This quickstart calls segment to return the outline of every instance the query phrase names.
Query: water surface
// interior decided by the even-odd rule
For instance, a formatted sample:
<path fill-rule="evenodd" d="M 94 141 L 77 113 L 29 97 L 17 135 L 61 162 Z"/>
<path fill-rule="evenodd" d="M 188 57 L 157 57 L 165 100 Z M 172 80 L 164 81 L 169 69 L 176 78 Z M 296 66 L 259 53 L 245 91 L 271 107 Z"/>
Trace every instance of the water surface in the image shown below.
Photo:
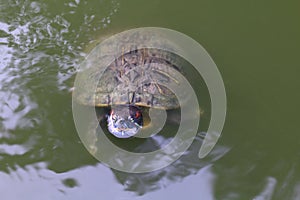
<path fill-rule="evenodd" d="M 135 0 L 131 1 L 114 0 L 92 1 L 72 0 L 54 1 L 9 0 L 0 2 L 0 190 L 2 199 L 158 199 L 251 199 L 300 199 L 299 160 L 298 108 L 299 96 L 299 60 L 300 32 L 299 21 L 299 2 L 253 1 L 245 2 L 232 0 L 223 2 L 205 1 L 170 1 L 166 0 L 142 1 Z M 201 142 L 200 132 L 205 131 L 209 117 L 209 98 L 204 88 L 202 106 L 207 114 L 203 116 L 198 138 L 182 158 L 169 167 L 149 174 L 129 174 L 113 170 L 100 163 L 87 152 L 77 135 L 72 117 L 70 89 L 73 85 L 77 67 L 84 58 L 87 46 L 99 37 L 110 33 L 140 26 L 157 26 L 169 28 L 185 33 L 203 45 L 215 61 L 224 79 L 228 100 L 228 110 L 226 123 L 222 136 L 213 152 L 205 160 L 199 160 L 197 156 L 199 146 Z"/>

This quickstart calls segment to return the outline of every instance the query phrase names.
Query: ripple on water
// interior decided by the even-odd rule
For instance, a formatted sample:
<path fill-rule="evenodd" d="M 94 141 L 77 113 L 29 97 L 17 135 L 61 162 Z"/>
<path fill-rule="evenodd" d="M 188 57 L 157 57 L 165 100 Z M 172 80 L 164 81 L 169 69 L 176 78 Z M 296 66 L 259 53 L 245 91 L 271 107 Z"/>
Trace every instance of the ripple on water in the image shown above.
<path fill-rule="evenodd" d="M 26 166 L 44 160 L 55 163 L 54 159 L 65 159 L 63 152 L 74 152 L 74 140 L 69 143 L 70 135 L 73 140 L 76 136 L 75 132 L 68 133 L 73 130 L 72 118 L 69 100 L 72 95 L 67 91 L 73 86 L 72 79 L 76 71 L 76 67 L 83 58 L 82 48 L 95 36 L 93 31 L 102 29 L 111 22 L 113 13 L 117 12 L 118 3 L 114 1 L 105 1 L 105 6 L 100 6 L 99 2 L 91 2 L 76 0 L 53 1 L 43 2 L 26 0 L 22 1 L 9 0 L 0 4 L 0 123 L 0 171 L 11 172 L 6 169 L 16 169 L 16 166 Z M 68 169 L 82 165 L 79 161 L 72 164 Z M 75 184 L 68 179 L 65 183 L 71 186 Z M 58 168 L 65 164 L 63 163 Z"/>

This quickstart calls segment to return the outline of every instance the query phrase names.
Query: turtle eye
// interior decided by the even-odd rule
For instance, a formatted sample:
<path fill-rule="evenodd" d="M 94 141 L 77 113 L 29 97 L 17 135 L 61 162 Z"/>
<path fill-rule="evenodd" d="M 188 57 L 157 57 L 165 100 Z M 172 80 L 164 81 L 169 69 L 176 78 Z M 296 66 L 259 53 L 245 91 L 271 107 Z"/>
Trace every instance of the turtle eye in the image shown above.
<path fill-rule="evenodd" d="M 110 113 L 110 115 L 113 120 L 116 120 L 116 114 L 115 116 L 113 110 L 111 110 Z"/>
<path fill-rule="evenodd" d="M 134 116 L 136 119 L 140 118 L 141 114 L 141 112 L 140 111 L 136 111 L 135 114 L 135 116 Z"/>

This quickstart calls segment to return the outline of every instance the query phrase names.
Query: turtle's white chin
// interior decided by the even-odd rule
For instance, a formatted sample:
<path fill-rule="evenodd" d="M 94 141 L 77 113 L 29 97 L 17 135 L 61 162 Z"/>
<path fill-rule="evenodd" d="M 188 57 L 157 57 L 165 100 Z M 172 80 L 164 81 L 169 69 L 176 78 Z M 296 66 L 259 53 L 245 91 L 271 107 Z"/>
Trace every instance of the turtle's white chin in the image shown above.
<path fill-rule="evenodd" d="M 110 133 L 112 133 L 115 137 L 120 138 L 128 138 L 133 136 L 137 134 L 141 127 L 139 125 L 128 119 L 118 118 L 120 117 L 110 115 L 107 120 L 108 124 L 108 129 Z"/>

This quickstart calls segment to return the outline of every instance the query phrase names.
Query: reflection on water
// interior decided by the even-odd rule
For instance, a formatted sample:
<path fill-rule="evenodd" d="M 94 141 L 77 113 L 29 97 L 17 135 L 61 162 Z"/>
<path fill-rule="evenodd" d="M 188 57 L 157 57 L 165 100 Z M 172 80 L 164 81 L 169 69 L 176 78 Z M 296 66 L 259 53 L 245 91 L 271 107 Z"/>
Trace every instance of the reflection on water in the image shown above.
<path fill-rule="evenodd" d="M 169 167 L 152 173 L 136 174 L 130 174 L 116 171 L 112 171 L 108 168 L 100 164 L 94 165 L 89 165 L 79 168 L 72 169 L 62 173 L 58 173 L 48 169 L 48 163 L 40 162 L 20 168 L 13 169 L 9 169 L 8 174 L 0 172 L 1 181 L 5 182 L 1 188 L 3 188 L 2 197 L 12 198 L 16 198 L 22 195 L 29 199 L 38 199 L 42 197 L 46 199 L 56 199 L 65 198 L 72 199 L 93 198 L 99 195 L 115 199 L 121 199 L 125 198 L 131 199 L 135 197 L 138 199 L 156 199 L 171 193 L 172 197 L 176 199 L 180 195 L 182 199 L 188 192 L 197 199 L 200 195 L 208 200 L 213 198 L 212 193 L 215 176 L 211 170 L 210 158 L 205 162 L 195 162 L 198 150 L 199 144 L 197 144 L 195 150 L 189 149 L 194 153 L 187 152 L 185 156 Z M 132 191 L 140 195 L 154 190 L 150 195 L 138 198 L 130 192 L 123 192 L 124 189 L 128 191 Z M 224 149 L 220 149 L 214 154 L 221 155 L 225 153 Z M 182 187 L 182 183 L 191 188 Z M 200 189 L 194 190 L 195 185 Z M 33 187 L 36 192 L 28 192 L 33 190 Z M 17 190 L 12 193 L 17 187 Z"/>
<path fill-rule="evenodd" d="M 46 200 L 55 199 L 70 199 L 79 200 L 84 198 L 89 199 L 93 199 L 98 196 L 105 197 L 112 199 L 141 199 L 145 200 L 165 198 L 171 195 L 173 199 L 181 199 L 185 197 L 187 192 L 191 197 L 190 199 L 202 197 L 208 200 L 214 199 L 212 195 L 213 189 L 214 175 L 211 171 L 211 167 L 209 166 L 202 169 L 197 175 L 189 177 L 181 182 L 176 183 L 169 186 L 165 186 L 165 190 L 161 190 L 154 192 L 142 197 L 137 197 L 129 192 L 124 192 L 122 186 L 115 181 L 113 173 L 107 168 L 100 164 L 95 166 L 88 166 L 81 168 L 72 170 L 67 173 L 61 173 L 59 174 L 47 169 L 46 164 L 44 163 L 37 163 L 22 169 L 20 168 L 10 172 L 10 175 L 0 172 L 1 182 L 1 197 L 4 199 L 19 199 L 21 196 L 27 199 L 40 199 L 42 198 Z M 70 186 L 67 182 L 75 182 L 75 185 Z M 199 190 L 194 190 L 195 186 L 197 186 Z M 181 186 L 184 185 L 190 186 L 186 188 Z"/>
<path fill-rule="evenodd" d="M 219 146 L 213 150 L 209 156 L 203 160 L 199 160 L 198 156 L 199 148 L 200 148 L 205 134 L 203 133 L 197 135 L 193 143 L 189 149 L 184 153 L 185 154 L 169 166 L 159 170 L 153 172 L 136 174 L 132 173 L 126 173 L 113 170 L 115 174 L 118 181 L 124 185 L 126 190 L 135 192 L 141 195 L 156 190 L 165 188 L 177 182 L 181 182 L 187 177 L 191 175 L 196 175 L 203 168 L 212 164 L 219 159 L 225 155 L 229 150 L 228 148 Z M 159 137 L 153 139 L 159 139 Z M 153 149 L 154 147 L 150 147 Z"/>
<path fill-rule="evenodd" d="M 0 164 L 1 178 L 0 185 L 5 184 L 7 193 L 3 195 L 9 199 L 18 198 L 11 194 L 13 188 L 24 193 L 35 185 L 39 185 L 40 176 L 39 171 L 48 169 L 59 172 L 70 170 L 86 164 L 95 164 L 95 160 L 91 158 L 81 145 L 74 129 L 71 116 L 71 95 L 68 91 L 72 84 L 72 78 L 76 70 L 76 66 L 83 57 L 82 48 L 90 41 L 92 36 L 90 32 L 97 26 L 96 30 L 106 27 L 111 21 L 110 17 L 118 10 L 118 3 L 108 1 L 94 6 L 84 1 L 64 1 L 44 3 L 32 1 L 16 1 L 11 0 L 0 3 L 0 139 Z M 77 182 L 70 178 L 63 181 L 62 187 L 75 187 Z M 82 157 L 75 161 L 73 155 L 79 152 Z M 33 197 L 39 197 L 39 193 L 32 193 Z M 23 186 L 29 184 L 29 189 Z M 52 179 L 59 180 L 52 175 Z M 73 16 L 79 14 L 80 18 Z M 46 175 L 44 183 L 48 180 Z M 74 21 L 81 21 L 75 24 Z M 100 9 L 104 12 L 99 13 Z"/>

